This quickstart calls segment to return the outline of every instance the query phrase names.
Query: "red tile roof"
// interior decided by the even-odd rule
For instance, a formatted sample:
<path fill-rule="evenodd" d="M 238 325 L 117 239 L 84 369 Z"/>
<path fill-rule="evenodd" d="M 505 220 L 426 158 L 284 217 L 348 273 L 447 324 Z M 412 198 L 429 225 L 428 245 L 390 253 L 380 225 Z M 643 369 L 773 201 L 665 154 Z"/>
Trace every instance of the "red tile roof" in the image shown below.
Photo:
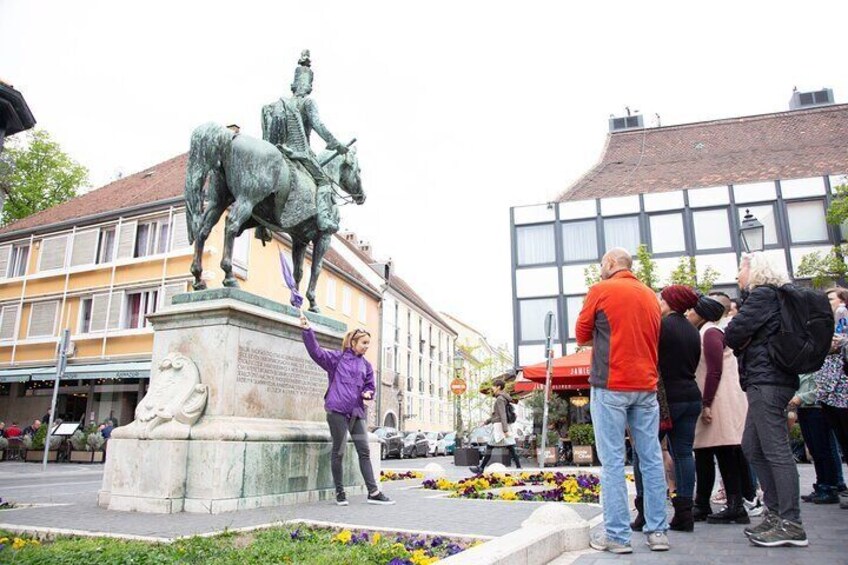
<path fill-rule="evenodd" d="M 408 283 L 396 274 L 392 273 L 390 277 L 389 287 L 395 290 L 414 305 L 418 307 L 434 320 L 445 327 L 452 333 L 456 334 L 455 330 L 419 295 L 418 295 Z M 380 275 L 380 271 L 371 264 L 376 263 L 374 259 L 366 254 L 354 243 L 341 236 L 335 236 L 357 255 L 362 261 L 370 266 Z"/>
<path fill-rule="evenodd" d="M 772 180 L 811 177 L 848 172 L 848 103 L 816 108 L 614 133 L 608 135 L 606 145 L 599 162 L 558 197 L 558 201 L 577 200 Z"/>
<path fill-rule="evenodd" d="M 187 154 L 183 154 L 137 173 L 120 179 L 61 204 L 34 214 L 3 227 L 0 231 L 0 236 L 7 233 L 40 228 L 46 228 L 60 223 L 111 212 L 117 213 L 122 210 L 183 196 L 184 189 Z"/>

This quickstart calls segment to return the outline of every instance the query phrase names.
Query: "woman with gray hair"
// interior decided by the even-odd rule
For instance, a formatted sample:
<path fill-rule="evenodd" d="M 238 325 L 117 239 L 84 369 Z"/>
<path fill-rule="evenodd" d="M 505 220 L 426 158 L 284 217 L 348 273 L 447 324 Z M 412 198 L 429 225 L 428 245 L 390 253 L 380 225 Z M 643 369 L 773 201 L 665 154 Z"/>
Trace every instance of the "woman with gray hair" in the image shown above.
<path fill-rule="evenodd" d="M 732 349 L 739 360 L 740 385 L 747 395 L 748 407 L 741 447 L 761 483 L 766 509 L 762 523 L 754 527 L 745 528 L 745 533 L 755 545 L 769 547 L 788 546 L 808 546 L 808 541 L 800 516 L 798 471 L 793 457 L 786 423 L 785 410 L 799 384 L 798 375 L 785 372 L 772 361 L 769 344 L 781 329 L 781 303 L 777 288 L 790 283 L 787 274 L 776 266 L 766 254 L 759 253 L 743 254 L 738 275 L 738 283 L 743 295 L 743 300 L 738 313 L 729 323 L 725 332 L 725 344 Z"/>

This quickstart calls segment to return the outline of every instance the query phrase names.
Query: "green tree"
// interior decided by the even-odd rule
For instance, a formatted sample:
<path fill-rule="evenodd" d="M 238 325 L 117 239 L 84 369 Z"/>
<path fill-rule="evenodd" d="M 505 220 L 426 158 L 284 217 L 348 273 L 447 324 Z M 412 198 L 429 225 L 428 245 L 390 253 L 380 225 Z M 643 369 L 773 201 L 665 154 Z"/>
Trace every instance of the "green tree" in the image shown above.
<path fill-rule="evenodd" d="M 36 129 L 14 137 L 7 146 L 0 160 L 0 189 L 4 190 L 8 196 L 0 218 L 0 224 L 4 225 L 66 201 L 76 196 L 78 189 L 87 182 L 88 170 L 68 156 L 46 131 Z"/>
<path fill-rule="evenodd" d="M 652 260 L 652 257 L 645 244 L 640 244 L 637 251 L 635 259 L 639 263 L 634 273 L 639 280 L 655 291 L 659 290 L 659 281 L 656 272 L 656 262 Z"/>
<path fill-rule="evenodd" d="M 673 270 L 669 278 L 669 284 L 680 284 L 687 285 L 698 290 L 703 293 L 709 292 L 718 277 L 718 272 L 710 266 L 705 269 L 701 277 L 698 276 L 697 262 L 695 257 L 684 256 L 679 259 L 677 267 Z"/>

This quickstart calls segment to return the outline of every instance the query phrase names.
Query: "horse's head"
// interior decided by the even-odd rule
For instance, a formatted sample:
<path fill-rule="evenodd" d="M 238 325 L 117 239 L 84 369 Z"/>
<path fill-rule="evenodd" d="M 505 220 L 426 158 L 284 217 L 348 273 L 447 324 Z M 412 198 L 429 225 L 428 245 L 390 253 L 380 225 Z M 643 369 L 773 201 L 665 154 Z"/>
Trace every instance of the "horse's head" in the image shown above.
<path fill-rule="evenodd" d="M 355 203 L 360 205 L 365 202 L 366 196 L 362 188 L 360 170 L 355 148 L 351 148 L 345 155 L 343 160 L 340 165 L 339 176 L 339 183 L 342 189 L 350 195 Z"/>

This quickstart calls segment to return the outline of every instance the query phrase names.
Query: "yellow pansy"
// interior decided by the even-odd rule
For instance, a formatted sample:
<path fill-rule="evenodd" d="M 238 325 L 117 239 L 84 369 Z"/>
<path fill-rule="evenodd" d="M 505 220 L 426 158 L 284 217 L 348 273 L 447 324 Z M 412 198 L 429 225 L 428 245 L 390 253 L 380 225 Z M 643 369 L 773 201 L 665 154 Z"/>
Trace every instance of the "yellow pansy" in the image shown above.
<path fill-rule="evenodd" d="M 516 493 L 512 491 L 504 491 L 500 493 L 500 498 L 503 500 L 517 500 L 517 497 L 518 498 Z"/>
<path fill-rule="evenodd" d="M 15 550 L 19 550 L 25 546 L 27 542 L 23 539 L 15 537 L 13 542 L 12 547 Z"/>
<path fill-rule="evenodd" d="M 352 537 L 352 533 L 348 530 L 343 530 L 334 537 L 334 541 L 338 541 L 345 544 L 349 543 Z"/>
<path fill-rule="evenodd" d="M 381 541 L 382 537 L 381 533 L 378 532 L 373 535 L 371 542 L 372 545 L 375 545 Z"/>

